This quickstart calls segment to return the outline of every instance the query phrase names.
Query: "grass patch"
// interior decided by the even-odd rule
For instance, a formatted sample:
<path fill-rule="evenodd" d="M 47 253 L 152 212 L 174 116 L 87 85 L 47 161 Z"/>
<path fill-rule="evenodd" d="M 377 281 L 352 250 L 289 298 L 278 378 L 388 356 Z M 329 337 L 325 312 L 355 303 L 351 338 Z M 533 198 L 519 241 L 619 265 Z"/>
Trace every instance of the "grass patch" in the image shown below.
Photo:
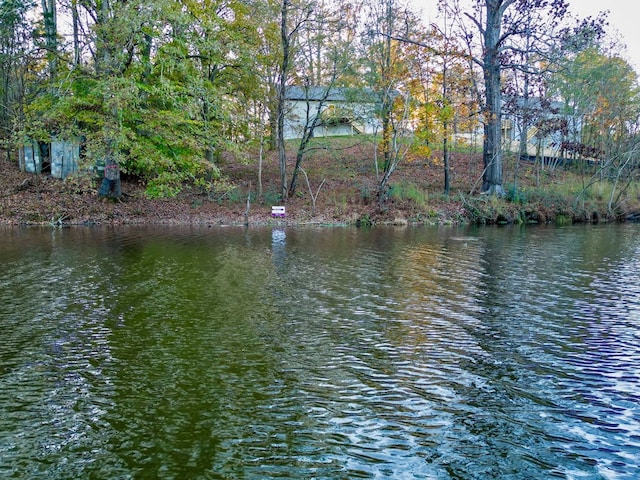
<path fill-rule="evenodd" d="M 263 203 L 270 206 L 277 205 L 281 204 L 281 194 L 275 187 L 271 187 L 263 192 Z"/>
<path fill-rule="evenodd" d="M 410 201 L 423 208 L 427 204 L 428 198 L 428 194 L 413 182 L 405 181 L 392 184 L 390 187 L 389 197 L 397 201 Z"/>

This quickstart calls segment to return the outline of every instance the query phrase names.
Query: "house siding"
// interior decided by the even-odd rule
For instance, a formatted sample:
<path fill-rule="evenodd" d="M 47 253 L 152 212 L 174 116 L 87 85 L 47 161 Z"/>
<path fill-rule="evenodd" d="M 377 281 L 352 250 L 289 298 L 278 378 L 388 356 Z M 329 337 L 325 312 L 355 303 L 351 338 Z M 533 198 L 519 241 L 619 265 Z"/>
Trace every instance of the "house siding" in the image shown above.
<path fill-rule="evenodd" d="M 284 126 L 284 139 L 291 139 L 301 138 L 306 125 L 311 122 L 318 113 L 322 116 L 333 109 L 341 112 L 343 116 L 348 117 L 348 122 L 330 123 L 323 122 L 315 128 L 314 136 L 330 136 L 364 134 L 374 134 L 380 127 L 380 123 L 376 116 L 377 106 L 377 98 L 371 91 L 358 89 L 334 88 L 327 92 L 326 88 L 320 87 L 310 87 L 306 89 L 299 87 L 289 87 L 285 96 L 287 103 Z M 320 113 L 318 110 L 321 104 Z"/>

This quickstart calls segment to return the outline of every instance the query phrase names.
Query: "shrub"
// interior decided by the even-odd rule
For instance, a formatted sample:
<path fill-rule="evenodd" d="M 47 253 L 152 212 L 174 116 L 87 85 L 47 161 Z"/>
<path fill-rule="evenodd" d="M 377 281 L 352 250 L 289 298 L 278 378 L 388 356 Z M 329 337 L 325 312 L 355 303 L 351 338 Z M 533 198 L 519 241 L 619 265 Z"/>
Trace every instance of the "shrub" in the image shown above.
<path fill-rule="evenodd" d="M 391 185 L 390 190 L 389 197 L 399 201 L 409 200 L 420 206 L 424 206 L 427 202 L 428 197 L 426 193 L 414 183 L 405 181 Z"/>

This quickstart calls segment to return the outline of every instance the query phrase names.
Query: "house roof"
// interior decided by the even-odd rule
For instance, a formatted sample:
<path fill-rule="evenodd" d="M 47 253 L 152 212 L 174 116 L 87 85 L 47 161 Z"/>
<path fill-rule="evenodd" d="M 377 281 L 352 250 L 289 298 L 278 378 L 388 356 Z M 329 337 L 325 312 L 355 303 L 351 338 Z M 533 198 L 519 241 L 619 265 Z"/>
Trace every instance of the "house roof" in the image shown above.
<path fill-rule="evenodd" d="M 285 99 L 293 101 L 319 101 L 344 102 L 375 103 L 379 101 L 379 97 L 372 90 L 364 88 L 342 87 L 333 87 L 311 86 L 307 87 L 293 86 L 287 86 L 285 92 Z"/>
<path fill-rule="evenodd" d="M 562 110 L 564 106 L 562 102 L 554 100 L 542 98 L 538 96 L 531 96 L 526 98 L 522 96 L 503 96 L 503 103 L 507 111 L 512 110 L 524 110 L 556 113 Z"/>

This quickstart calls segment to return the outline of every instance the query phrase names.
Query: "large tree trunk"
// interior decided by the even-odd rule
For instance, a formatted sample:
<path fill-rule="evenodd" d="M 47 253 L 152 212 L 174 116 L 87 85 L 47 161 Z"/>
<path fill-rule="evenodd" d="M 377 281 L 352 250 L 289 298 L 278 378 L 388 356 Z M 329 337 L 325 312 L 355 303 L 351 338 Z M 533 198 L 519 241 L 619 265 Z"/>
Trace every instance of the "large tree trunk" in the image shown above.
<path fill-rule="evenodd" d="M 484 45 L 485 49 L 483 71 L 484 75 L 486 100 L 485 107 L 485 134 L 483 156 L 484 170 L 482 191 L 489 194 L 504 195 L 503 180 L 503 167 L 501 145 L 501 83 L 500 78 L 501 68 L 499 54 L 500 33 L 502 16 L 504 12 L 502 3 L 487 0 L 487 20 L 484 35 Z"/>
<path fill-rule="evenodd" d="M 503 167 L 501 145 L 501 106 L 500 83 L 500 72 L 498 67 L 494 69 L 486 69 L 485 74 L 485 84 L 487 99 L 486 111 L 485 146 L 483 153 L 484 172 L 482 192 L 500 195 L 504 194 L 503 185 Z"/>
<path fill-rule="evenodd" d="M 97 31 L 95 60 L 96 66 L 96 71 L 99 75 L 111 72 L 111 65 L 110 42 L 106 30 L 106 25 L 109 19 L 110 13 L 110 7 L 109 0 L 99 0 L 96 4 L 96 10 L 97 22 L 96 29 Z"/>
<path fill-rule="evenodd" d="M 57 51 L 58 47 L 57 36 L 57 13 L 55 0 L 42 0 L 41 4 L 42 8 L 45 32 L 45 41 L 47 52 L 49 71 L 50 78 L 54 80 L 57 70 Z"/>

